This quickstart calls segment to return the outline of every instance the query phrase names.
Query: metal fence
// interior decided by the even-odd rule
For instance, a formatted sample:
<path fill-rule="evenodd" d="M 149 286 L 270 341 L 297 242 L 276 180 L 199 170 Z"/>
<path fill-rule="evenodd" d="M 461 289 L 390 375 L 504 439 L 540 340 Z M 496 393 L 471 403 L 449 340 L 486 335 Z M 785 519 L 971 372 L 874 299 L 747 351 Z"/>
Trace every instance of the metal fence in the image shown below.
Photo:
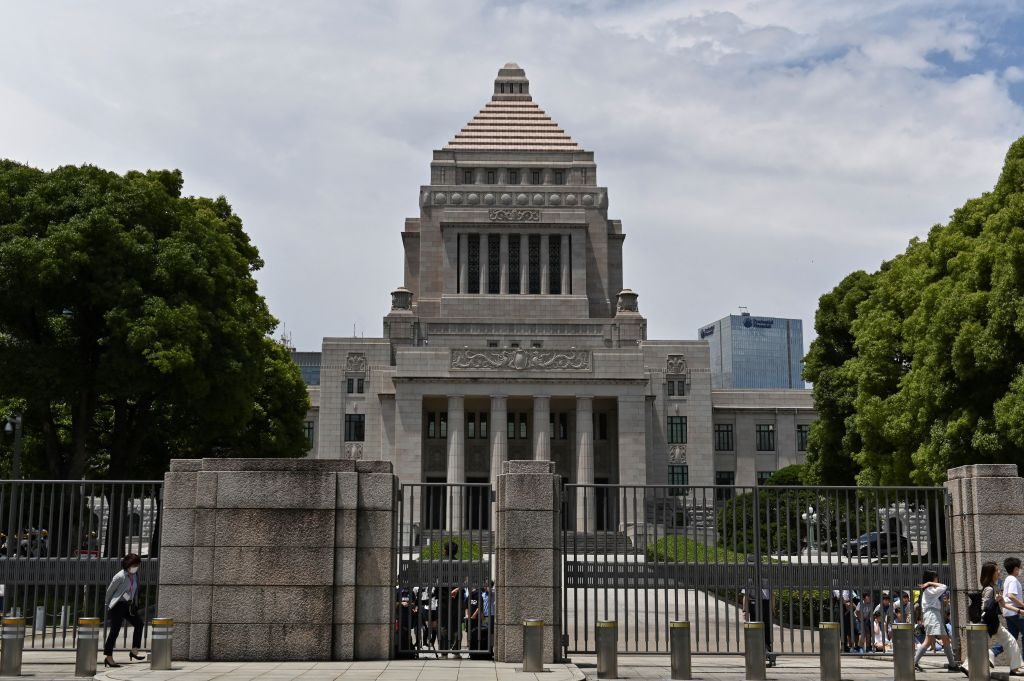
<path fill-rule="evenodd" d="M 148 641 L 148 620 L 156 614 L 159 567 L 159 524 L 162 483 L 151 481 L 1 481 L 0 490 L 0 610 L 27 618 L 25 648 L 71 649 L 75 647 L 78 617 L 105 617 L 104 596 L 108 582 L 121 567 L 121 559 L 130 552 L 141 556 L 139 614 L 147 624 L 144 640 Z M 123 645 L 131 627 L 125 627 Z"/>
<path fill-rule="evenodd" d="M 947 555 L 947 498 L 943 488 L 661 486 L 567 485 L 563 495 L 563 646 L 566 653 L 595 653 L 595 624 L 598 619 L 618 620 L 620 649 L 624 653 L 668 653 L 670 620 L 690 620 L 694 653 L 742 653 L 744 620 L 765 622 L 767 650 L 774 654 L 816 653 L 816 624 L 825 621 L 841 621 L 844 652 L 889 652 L 892 622 L 915 621 L 914 607 L 925 570 L 935 570 L 943 583 L 953 582 Z"/>
<path fill-rule="evenodd" d="M 423 483 L 401 485 L 397 502 L 398 544 L 395 608 L 395 652 L 397 657 L 439 658 L 468 651 L 470 658 L 490 658 L 493 648 L 493 556 L 494 494 L 490 484 L 472 484 Z"/>

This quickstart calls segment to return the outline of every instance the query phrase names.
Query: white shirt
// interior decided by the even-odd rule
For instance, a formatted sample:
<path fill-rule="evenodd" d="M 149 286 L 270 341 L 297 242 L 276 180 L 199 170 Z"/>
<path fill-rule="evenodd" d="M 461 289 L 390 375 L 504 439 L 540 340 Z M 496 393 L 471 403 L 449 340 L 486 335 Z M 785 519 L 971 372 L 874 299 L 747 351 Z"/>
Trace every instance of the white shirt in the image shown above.
<path fill-rule="evenodd" d="M 1011 594 L 1019 600 L 1024 601 L 1021 584 L 1017 577 L 1011 575 L 1006 577 L 1004 583 L 1003 592 L 1004 602 L 1010 608 L 1003 608 L 1003 613 L 1004 617 L 1014 616 L 1018 615 L 1016 603 L 1009 598 Z"/>
<path fill-rule="evenodd" d="M 922 610 L 942 610 L 942 598 L 948 587 L 940 584 L 939 586 L 934 586 L 924 589 L 921 594 L 921 604 Z"/>

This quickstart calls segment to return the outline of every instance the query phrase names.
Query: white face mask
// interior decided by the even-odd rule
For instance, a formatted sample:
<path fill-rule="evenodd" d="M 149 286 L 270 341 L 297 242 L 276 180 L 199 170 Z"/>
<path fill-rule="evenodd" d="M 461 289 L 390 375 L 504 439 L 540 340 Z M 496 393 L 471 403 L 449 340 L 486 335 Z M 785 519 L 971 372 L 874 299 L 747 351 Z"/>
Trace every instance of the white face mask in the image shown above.
<path fill-rule="evenodd" d="M 138 572 L 139 568 L 138 566 L 134 566 L 129 568 L 129 573 L 134 575 Z"/>

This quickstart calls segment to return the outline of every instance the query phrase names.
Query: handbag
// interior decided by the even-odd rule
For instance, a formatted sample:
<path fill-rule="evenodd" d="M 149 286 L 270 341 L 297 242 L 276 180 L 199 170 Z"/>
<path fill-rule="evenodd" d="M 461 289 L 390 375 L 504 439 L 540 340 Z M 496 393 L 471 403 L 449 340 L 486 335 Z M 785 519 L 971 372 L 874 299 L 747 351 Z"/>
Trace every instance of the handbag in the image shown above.
<path fill-rule="evenodd" d="M 989 636 L 993 636 L 998 632 L 1000 625 L 999 617 L 1000 611 L 996 598 L 991 598 L 984 603 L 981 615 L 981 622 L 986 625 Z"/>

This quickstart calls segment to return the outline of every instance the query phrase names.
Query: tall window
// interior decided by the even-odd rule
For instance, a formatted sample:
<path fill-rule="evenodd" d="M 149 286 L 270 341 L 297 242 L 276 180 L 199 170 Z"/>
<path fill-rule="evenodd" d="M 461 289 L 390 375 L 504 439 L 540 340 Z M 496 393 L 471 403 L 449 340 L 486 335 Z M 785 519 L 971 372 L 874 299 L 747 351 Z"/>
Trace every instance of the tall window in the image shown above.
<path fill-rule="evenodd" d="M 480 238 L 479 234 L 467 234 L 467 259 L 468 263 L 467 276 L 467 293 L 476 294 L 480 293 Z"/>
<path fill-rule="evenodd" d="M 508 290 L 510 294 L 518 294 L 521 292 L 520 283 L 520 276 L 521 272 L 520 265 L 520 235 L 512 234 L 508 241 Z"/>
<path fill-rule="evenodd" d="M 489 169 L 486 173 L 486 180 L 487 184 L 495 184 L 496 180 L 496 176 L 495 171 Z"/>
<path fill-rule="evenodd" d="M 427 439 L 433 439 L 437 437 L 437 415 L 434 411 L 427 414 Z"/>
<path fill-rule="evenodd" d="M 551 440 L 567 440 L 567 427 L 568 415 L 565 413 L 552 413 L 549 414 L 549 421 L 550 427 L 549 434 Z"/>
<path fill-rule="evenodd" d="M 496 234 L 490 234 L 487 239 L 488 284 L 488 294 L 500 294 L 500 236 Z"/>
<path fill-rule="evenodd" d="M 355 380 L 352 378 L 348 378 L 346 381 L 346 392 L 353 395 L 354 391 Z"/>
<path fill-rule="evenodd" d="M 668 481 L 670 485 L 682 487 L 674 487 L 669 490 L 669 496 L 682 496 L 686 494 L 687 490 L 681 488 L 689 485 L 688 474 L 688 465 L 682 464 L 670 464 L 668 467 Z"/>
<path fill-rule="evenodd" d="M 685 444 L 687 440 L 687 425 L 685 416 L 668 416 L 668 444 Z"/>
<path fill-rule="evenodd" d="M 667 396 L 675 396 L 675 381 L 669 380 L 667 383 Z"/>
<path fill-rule="evenodd" d="M 556 170 L 554 173 L 554 184 L 559 185 L 564 184 L 564 173 L 560 170 Z"/>
<path fill-rule="evenodd" d="M 806 424 L 800 424 L 796 426 L 797 444 L 797 451 L 806 451 L 807 447 L 810 425 Z"/>
<path fill-rule="evenodd" d="M 439 417 L 439 437 L 442 439 L 447 439 L 448 433 L 447 412 L 440 412 Z"/>
<path fill-rule="evenodd" d="M 733 451 L 734 447 L 733 440 L 733 424 L 714 424 L 714 445 L 715 451 Z"/>
<path fill-rule="evenodd" d="M 464 184 L 473 184 L 473 170 L 463 170 L 463 178 Z"/>
<path fill-rule="evenodd" d="M 509 412 L 507 415 L 507 439 L 511 440 L 516 438 L 517 429 L 516 428 L 516 418 L 514 413 Z"/>
<path fill-rule="evenodd" d="M 508 184 L 519 184 L 519 171 L 515 169 L 510 169 L 508 172 Z"/>
<path fill-rule="evenodd" d="M 478 432 L 478 436 L 482 439 L 487 439 L 489 435 L 488 432 L 488 413 L 480 413 L 478 422 L 479 424 Z"/>
<path fill-rule="evenodd" d="M 528 432 L 528 428 L 527 413 L 519 413 L 518 417 L 519 421 L 519 439 L 526 439 L 529 437 Z"/>
<path fill-rule="evenodd" d="M 733 488 L 735 484 L 735 472 L 729 471 L 716 471 L 715 476 L 715 484 L 725 486 L 716 489 L 716 500 L 721 502 L 732 498 L 735 492 Z"/>
<path fill-rule="evenodd" d="M 766 484 L 769 478 L 773 475 L 774 471 L 757 471 L 756 476 L 757 485 L 762 486 Z"/>
<path fill-rule="evenodd" d="M 345 442 L 362 442 L 365 438 L 365 414 L 345 414 Z"/>
<path fill-rule="evenodd" d="M 528 235 L 528 253 L 529 285 L 528 294 L 541 294 L 540 284 L 541 280 L 540 271 L 540 235 Z"/>
<path fill-rule="evenodd" d="M 756 438 L 756 451 L 775 451 L 775 437 L 774 424 L 757 424 L 755 432 Z"/>
<path fill-rule="evenodd" d="M 531 173 L 531 183 L 535 185 L 541 184 L 541 172 L 538 170 L 532 170 Z"/>
<path fill-rule="evenodd" d="M 362 378 L 358 378 L 356 381 L 356 390 L 357 394 L 363 394 L 365 386 L 365 380 Z"/>
<path fill-rule="evenodd" d="M 476 435 L 476 418 L 475 413 L 470 413 L 466 415 L 466 439 L 475 439 Z"/>
<path fill-rule="evenodd" d="M 602 412 L 602 413 L 595 414 L 596 426 L 596 439 L 600 441 L 604 441 L 608 439 L 608 423 L 607 414 Z"/>
<path fill-rule="evenodd" d="M 561 235 L 549 235 L 549 242 L 548 246 L 549 256 L 549 293 L 555 295 L 561 294 Z"/>
<path fill-rule="evenodd" d="M 308 445 L 308 448 L 312 448 L 314 441 L 314 421 L 304 421 L 303 428 L 304 435 Z"/>

